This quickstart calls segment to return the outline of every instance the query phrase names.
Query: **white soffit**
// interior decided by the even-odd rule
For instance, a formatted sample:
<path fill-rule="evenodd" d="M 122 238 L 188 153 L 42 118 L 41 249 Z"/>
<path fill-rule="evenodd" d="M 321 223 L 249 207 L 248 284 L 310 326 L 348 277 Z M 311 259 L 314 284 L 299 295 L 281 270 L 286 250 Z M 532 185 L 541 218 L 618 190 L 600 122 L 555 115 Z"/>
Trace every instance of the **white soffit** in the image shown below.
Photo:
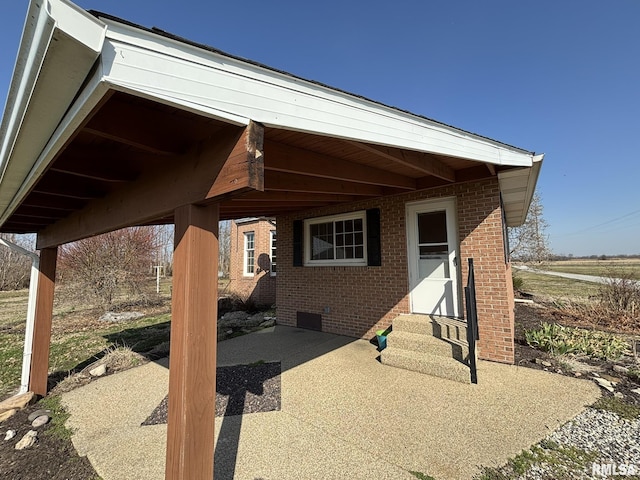
<path fill-rule="evenodd" d="M 543 161 L 544 155 L 537 155 L 533 157 L 533 163 L 532 168 L 517 168 L 500 172 L 498 174 L 500 189 L 506 218 L 507 226 L 512 227 L 519 226 L 525 221 L 534 192 L 539 174 Z"/>
<path fill-rule="evenodd" d="M 36 161 L 77 94 L 99 55 L 103 44 L 105 28 L 104 24 L 83 10 L 66 0 L 32 0 L 29 7 L 0 130 L 0 210 L 3 222 L 6 218 L 7 208 L 31 171 Z"/>
<path fill-rule="evenodd" d="M 531 167 L 532 153 L 353 95 L 258 65 L 211 51 L 107 18 L 102 20 L 108 25 L 108 41 L 103 50 L 102 62 L 106 81 L 124 91 L 134 91 L 236 123 L 247 124 L 250 119 L 272 127 L 304 132 L 468 159 L 496 165 Z"/>

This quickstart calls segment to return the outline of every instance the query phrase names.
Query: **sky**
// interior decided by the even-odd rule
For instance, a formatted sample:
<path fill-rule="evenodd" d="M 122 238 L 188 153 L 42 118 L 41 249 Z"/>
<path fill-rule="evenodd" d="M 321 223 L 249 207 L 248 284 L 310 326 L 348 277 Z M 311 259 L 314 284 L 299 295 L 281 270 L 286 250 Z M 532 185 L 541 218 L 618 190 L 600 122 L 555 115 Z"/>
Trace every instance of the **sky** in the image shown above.
<path fill-rule="evenodd" d="M 640 0 L 538 0 L 524 3 L 511 0 L 450 0 L 342 1 L 302 2 L 298 0 L 244 1 L 194 0 L 76 0 L 77 5 L 115 15 L 146 27 L 153 26 L 241 57 L 255 61 L 534 152 L 546 154 L 538 186 L 547 223 L 551 250 L 558 254 L 593 255 L 640 254 L 640 106 Z M 0 5 L 0 105 L 5 103 L 27 8 L 28 0 L 9 0 Z"/>

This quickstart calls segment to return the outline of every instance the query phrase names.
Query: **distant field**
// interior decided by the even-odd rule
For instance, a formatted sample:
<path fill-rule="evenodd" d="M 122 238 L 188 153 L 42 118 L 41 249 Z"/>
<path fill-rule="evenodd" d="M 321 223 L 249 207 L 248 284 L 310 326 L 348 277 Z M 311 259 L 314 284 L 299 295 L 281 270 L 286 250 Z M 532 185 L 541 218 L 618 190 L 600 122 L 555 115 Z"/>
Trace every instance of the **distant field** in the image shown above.
<path fill-rule="evenodd" d="M 628 276 L 633 279 L 640 280 L 640 259 L 583 260 L 571 260 L 555 261 L 544 265 L 541 269 L 560 272 L 590 275 L 610 277 L 615 277 Z"/>

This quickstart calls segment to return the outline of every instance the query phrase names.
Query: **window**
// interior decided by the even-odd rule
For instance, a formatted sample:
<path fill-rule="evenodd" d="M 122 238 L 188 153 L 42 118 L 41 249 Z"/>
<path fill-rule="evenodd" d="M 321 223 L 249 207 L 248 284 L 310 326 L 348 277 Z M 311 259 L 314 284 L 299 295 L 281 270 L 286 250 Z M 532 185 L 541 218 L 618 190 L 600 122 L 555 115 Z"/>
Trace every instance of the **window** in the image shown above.
<path fill-rule="evenodd" d="M 253 276 L 255 269 L 255 237 L 254 232 L 245 232 L 244 237 L 244 270 L 243 274 L 246 276 Z"/>
<path fill-rule="evenodd" d="M 276 252 L 276 236 L 277 232 L 273 229 L 270 233 L 270 259 L 271 265 L 270 272 L 271 276 L 275 276 L 277 271 Z"/>
<path fill-rule="evenodd" d="M 367 265 L 366 230 L 366 211 L 361 211 L 348 214 L 305 220 L 305 264 L 310 265 Z"/>

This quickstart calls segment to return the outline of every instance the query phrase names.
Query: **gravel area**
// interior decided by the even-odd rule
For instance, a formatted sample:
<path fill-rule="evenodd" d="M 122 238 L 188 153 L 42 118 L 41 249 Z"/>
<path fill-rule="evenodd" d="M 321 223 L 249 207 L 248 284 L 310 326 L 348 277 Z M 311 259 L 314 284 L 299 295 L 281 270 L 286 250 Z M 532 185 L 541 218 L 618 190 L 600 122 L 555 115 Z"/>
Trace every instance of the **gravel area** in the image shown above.
<path fill-rule="evenodd" d="M 588 408 L 586 410 L 548 436 L 540 445 L 557 444 L 551 451 L 551 461 L 537 463 L 524 474 L 518 477 L 519 480 L 546 480 L 563 478 L 584 480 L 593 479 L 612 478 L 606 475 L 600 475 L 597 469 L 602 465 L 614 465 L 618 468 L 634 465 L 636 475 L 615 478 L 640 478 L 640 418 L 632 421 L 620 418 L 617 414 L 604 410 Z M 593 457 L 572 459 L 556 452 L 563 448 L 578 449 L 592 455 Z M 593 469 L 594 462 L 597 466 L 595 473 Z"/>
<path fill-rule="evenodd" d="M 281 363 L 277 362 L 223 367 L 218 367 L 216 374 L 216 416 L 240 415 L 250 413 L 276 411 L 281 409 Z M 165 397 L 160 404 L 141 425 L 153 425 L 167 422 L 168 404 L 168 397 Z"/>

